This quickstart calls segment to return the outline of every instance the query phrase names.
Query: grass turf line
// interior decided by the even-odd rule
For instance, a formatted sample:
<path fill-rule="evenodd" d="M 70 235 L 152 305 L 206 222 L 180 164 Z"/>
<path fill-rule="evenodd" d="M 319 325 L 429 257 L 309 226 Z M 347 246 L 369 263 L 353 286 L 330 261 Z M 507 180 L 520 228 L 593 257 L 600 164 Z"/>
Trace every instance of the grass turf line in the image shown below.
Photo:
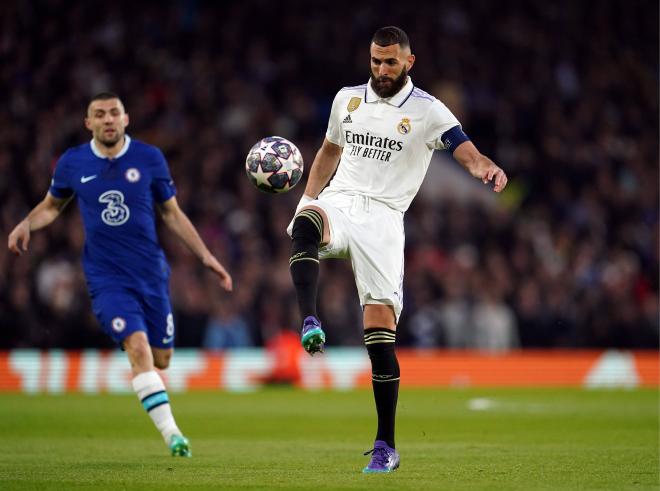
<path fill-rule="evenodd" d="M 560 389 L 463 389 L 403 390 L 399 398 L 397 445 L 402 457 L 401 470 L 389 475 L 364 475 L 359 472 L 369 459 L 361 453 L 371 448 L 375 431 L 374 406 L 371 391 L 333 392 L 308 392 L 289 389 L 271 389 L 245 394 L 214 392 L 171 394 L 175 416 L 184 433 L 192 440 L 193 459 L 170 458 L 165 445 L 134 396 L 65 394 L 61 395 L 0 395 L 0 434 L 6 446 L 0 458 L 0 489 L 198 489 L 294 489 L 339 490 L 348 489 L 419 490 L 434 489 L 469 490 L 590 490 L 655 490 L 659 488 L 658 395 L 656 390 L 623 391 Z"/>

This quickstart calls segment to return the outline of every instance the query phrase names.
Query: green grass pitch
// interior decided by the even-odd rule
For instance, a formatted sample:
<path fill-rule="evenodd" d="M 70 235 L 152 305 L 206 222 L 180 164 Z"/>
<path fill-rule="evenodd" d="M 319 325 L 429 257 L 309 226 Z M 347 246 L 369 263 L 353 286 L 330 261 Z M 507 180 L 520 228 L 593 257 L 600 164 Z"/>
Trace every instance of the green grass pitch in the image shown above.
<path fill-rule="evenodd" d="M 176 418 L 192 444 L 193 459 L 170 458 L 164 443 L 133 395 L 0 395 L 0 490 L 26 489 L 161 490 L 247 489 L 350 490 L 659 490 L 658 390 L 501 389 L 462 389 L 402 390 L 399 401 L 397 443 L 401 456 L 401 469 L 389 475 L 363 475 L 360 471 L 369 459 L 361 454 L 370 448 L 376 427 L 371 391 L 333 392 L 308 392 L 284 388 L 244 394 L 208 392 L 171 395 Z"/>

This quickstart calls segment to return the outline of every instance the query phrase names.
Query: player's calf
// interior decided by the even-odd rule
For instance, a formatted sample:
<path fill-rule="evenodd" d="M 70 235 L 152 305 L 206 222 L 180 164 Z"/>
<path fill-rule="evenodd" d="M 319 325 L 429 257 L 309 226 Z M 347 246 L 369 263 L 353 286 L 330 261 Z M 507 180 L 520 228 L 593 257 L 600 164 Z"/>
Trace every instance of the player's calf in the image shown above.
<path fill-rule="evenodd" d="M 160 432 L 173 455 L 190 456 L 190 446 L 188 440 L 183 436 L 174 419 L 169 401 L 169 397 L 164 384 L 160 376 L 155 370 L 152 370 L 138 374 L 134 377 L 132 382 L 133 388 L 139 399 L 143 407 L 152 420 L 156 427 Z"/>
<path fill-rule="evenodd" d="M 372 383 L 378 418 L 378 427 L 376 441 L 382 441 L 390 448 L 395 449 L 394 433 L 396 408 L 398 397 L 400 374 L 399 366 L 395 351 L 396 331 L 385 328 L 367 328 L 364 332 L 364 341 L 372 364 Z"/>
<path fill-rule="evenodd" d="M 297 295 L 301 315 L 303 319 L 310 316 L 317 317 L 316 307 L 319 270 L 319 246 L 321 241 L 323 229 L 323 218 L 317 210 L 311 209 L 303 209 L 294 219 L 292 234 L 292 249 L 290 261 L 290 270 L 293 282 Z"/>
<path fill-rule="evenodd" d="M 319 247 L 322 237 L 324 224 L 322 216 L 316 209 L 304 209 L 294 218 L 292 234 L 292 254 L 290 260 L 290 269 L 292 278 L 296 291 L 301 315 L 304 320 L 301 335 L 301 343 L 306 351 L 312 355 L 317 352 L 322 352 L 325 340 L 325 334 L 318 319 L 316 308 L 319 268 Z"/>

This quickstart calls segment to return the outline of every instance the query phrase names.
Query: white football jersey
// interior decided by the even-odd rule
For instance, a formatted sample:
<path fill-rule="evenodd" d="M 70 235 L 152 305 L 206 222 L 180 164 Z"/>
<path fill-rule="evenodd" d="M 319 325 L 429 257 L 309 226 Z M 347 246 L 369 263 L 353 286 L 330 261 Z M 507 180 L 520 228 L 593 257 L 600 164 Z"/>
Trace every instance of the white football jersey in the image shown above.
<path fill-rule="evenodd" d="M 333 103 L 326 136 L 329 141 L 343 148 L 338 168 L 327 189 L 352 195 L 359 194 L 383 202 L 394 209 L 405 212 L 418 191 L 425 176 L 434 149 L 445 149 L 441 137 L 448 130 L 461 124 L 445 105 L 434 97 L 414 86 L 409 76 L 406 83 L 398 93 L 387 99 L 381 99 L 373 90 L 370 83 L 354 87 L 343 88 L 336 95 Z"/>

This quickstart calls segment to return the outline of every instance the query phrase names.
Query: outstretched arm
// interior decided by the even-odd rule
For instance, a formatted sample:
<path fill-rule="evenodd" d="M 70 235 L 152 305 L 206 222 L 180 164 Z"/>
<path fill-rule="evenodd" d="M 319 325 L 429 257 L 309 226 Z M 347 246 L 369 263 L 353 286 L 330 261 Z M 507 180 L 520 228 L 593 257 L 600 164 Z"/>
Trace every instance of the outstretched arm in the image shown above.
<path fill-rule="evenodd" d="M 342 151 L 342 147 L 330 142 L 326 138 L 315 156 L 305 189 L 304 195 L 315 200 L 318 196 L 330 179 L 337 168 Z"/>
<path fill-rule="evenodd" d="M 453 154 L 454 158 L 470 172 L 472 176 L 481 179 L 485 184 L 494 180 L 494 185 L 493 190 L 498 193 L 504 190 L 508 180 L 505 172 L 490 159 L 479 152 L 471 141 L 465 141 L 456 148 Z"/>
<path fill-rule="evenodd" d="M 12 231 L 8 237 L 8 248 L 15 254 L 20 255 L 28 250 L 31 232 L 46 227 L 56 219 L 71 199 L 71 198 L 62 199 L 54 197 L 49 192 L 44 199 L 35 207 L 31 211 Z"/>
<path fill-rule="evenodd" d="M 160 213 L 165 223 L 192 251 L 202 262 L 205 266 L 218 275 L 221 281 L 221 286 L 228 291 L 232 291 L 232 278 L 223 266 L 207 248 L 194 226 L 184 212 L 181 210 L 175 197 L 173 197 L 158 206 Z"/>

